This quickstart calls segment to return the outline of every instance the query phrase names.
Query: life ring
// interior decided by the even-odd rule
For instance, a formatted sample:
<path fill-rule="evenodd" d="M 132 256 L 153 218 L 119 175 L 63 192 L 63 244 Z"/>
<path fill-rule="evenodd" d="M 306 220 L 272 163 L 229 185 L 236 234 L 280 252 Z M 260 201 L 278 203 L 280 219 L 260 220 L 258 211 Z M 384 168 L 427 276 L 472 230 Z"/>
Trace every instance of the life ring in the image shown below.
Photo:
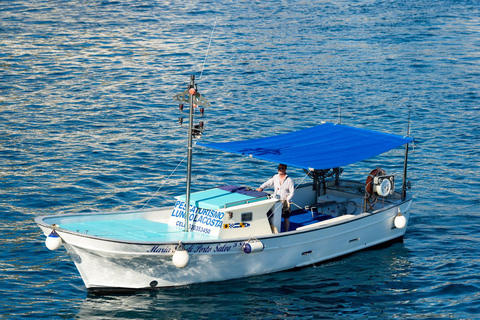
<path fill-rule="evenodd" d="M 372 196 L 373 192 L 373 179 L 377 176 L 381 175 L 385 175 L 386 173 L 384 170 L 378 167 L 376 169 L 372 170 L 368 176 L 367 177 L 365 185 L 365 190 L 367 198 L 369 198 Z"/>

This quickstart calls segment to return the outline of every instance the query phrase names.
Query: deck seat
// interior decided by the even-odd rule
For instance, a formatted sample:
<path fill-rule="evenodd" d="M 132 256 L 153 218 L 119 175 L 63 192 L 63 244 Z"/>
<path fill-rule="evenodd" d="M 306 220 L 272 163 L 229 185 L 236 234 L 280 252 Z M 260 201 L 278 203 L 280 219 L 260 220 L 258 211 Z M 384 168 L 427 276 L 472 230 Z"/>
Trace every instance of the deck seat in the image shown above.
<path fill-rule="evenodd" d="M 320 214 L 316 213 L 313 217 L 311 211 L 303 209 L 298 210 L 292 211 L 290 218 L 290 230 L 294 230 L 300 227 L 315 223 L 333 218 L 331 215 Z M 284 219 L 282 217 L 282 232 L 284 232 L 284 222 L 283 224 Z"/>

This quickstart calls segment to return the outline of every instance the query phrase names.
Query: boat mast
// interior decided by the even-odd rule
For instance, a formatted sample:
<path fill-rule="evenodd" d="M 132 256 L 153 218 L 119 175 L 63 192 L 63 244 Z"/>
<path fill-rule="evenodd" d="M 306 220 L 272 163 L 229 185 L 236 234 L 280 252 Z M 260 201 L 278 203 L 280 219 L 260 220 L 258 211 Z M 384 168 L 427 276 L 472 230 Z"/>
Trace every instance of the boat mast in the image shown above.
<path fill-rule="evenodd" d="M 186 201 L 184 229 L 185 233 L 189 231 L 190 201 L 191 185 L 192 159 L 193 155 L 193 138 L 200 138 L 204 130 L 203 121 L 194 126 L 193 122 L 195 107 L 205 106 L 209 107 L 210 103 L 197 91 L 197 85 L 195 82 L 195 75 L 190 75 L 190 83 L 187 90 L 174 96 L 174 100 L 183 103 L 189 103 L 189 117 L 188 140 L 187 149 L 188 147 L 187 160 L 187 172 L 186 195 Z M 180 110 L 183 111 L 183 104 L 180 104 Z M 200 114 L 203 115 L 203 108 L 200 108 Z"/>
<path fill-rule="evenodd" d="M 193 102 L 194 96 L 196 92 L 195 81 L 195 76 L 191 75 L 189 90 L 190 95 L 189 100 L 189 118 L 188 141 L 188 146 L 187 165 L 186 198 L 185 220 L 184 225 L 184 232 L 188 232 L 189 230 L 190 201 L 191 185 L 192 158 L 192 147 L 193 131 L 192 133 L 193 127 L 193 113 L 194 109 L 193 106 Z"/>

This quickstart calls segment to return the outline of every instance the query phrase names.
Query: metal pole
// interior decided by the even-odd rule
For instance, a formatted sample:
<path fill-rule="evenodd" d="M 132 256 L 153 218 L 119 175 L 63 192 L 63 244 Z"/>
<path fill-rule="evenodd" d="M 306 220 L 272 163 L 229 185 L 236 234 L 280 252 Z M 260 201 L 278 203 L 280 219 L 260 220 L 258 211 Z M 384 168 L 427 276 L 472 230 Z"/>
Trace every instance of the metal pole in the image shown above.
<path fill-rule="evenodd" d="M 186 199 L 185 220 L 184 227 L 184 231 L 187 232 L 189 231 L 189 226 L 190 204 L 190 196 L 191 182 L 192 160 L 192 142 L 193 120 L 193 115 L 194 109 L 193 107 L 194 95 L 190 93 L 189 101 L 190 105 L 189 112 L 189 121 L 188 138 L 187 175 Z M 195 76 L 191 75 L 190 89 L 195 89 Z"/>
<path fill-rule="evenodd" d="M 403 202 L 406 198 L 407 180 L 407 162 L 408 158 L 409 144 L 407 143 L 405 148 L 404 167 L 403 173 L 402 192 L 402 200 Z M 409 105 L 408 122 L 407 133 L 407 137 L 410 136 L 410 112 L 411 110 Z"/>
<path fill-rule="evenodd" d="M 406 193 L 407 175 L 407 165 L 408 155 L 409 145 L 407 142 L 405 149 L 404 168 L 403 174 L 402 191 L 402 201 L 404 201 L 406 197 Z"/>

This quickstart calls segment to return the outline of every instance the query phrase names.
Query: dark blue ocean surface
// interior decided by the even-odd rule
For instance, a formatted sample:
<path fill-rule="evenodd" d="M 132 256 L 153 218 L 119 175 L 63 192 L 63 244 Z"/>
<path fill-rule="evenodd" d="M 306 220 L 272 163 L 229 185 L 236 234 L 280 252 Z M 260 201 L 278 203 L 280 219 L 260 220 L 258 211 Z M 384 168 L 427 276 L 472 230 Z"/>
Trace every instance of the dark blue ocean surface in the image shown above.
<path fill-rule="evenodd" d="M 92 319 L 278 319 L 289 318 L 362 319 L 480 319 L 480 158 L 480 2 L 476 0 L 416 0 L 251 1 L 67 0 L 9 0 L 0 2 L 0 298 L 0 318 Z M 409 109 L 411 113 L 411 134 L 416 140 L 410 159 L 409 177 L 414 195 L 411 221 L 404 241 L 312 267 L 251 278 L 128 295 L 89 296 L 72 262 L 63 249 L 52 253 L 44 247 L 44 237 L 32 220 L 40 215 L 108 210 L 122 210 L 171 204 L 171 197 L 185 192 L 186 127 L 178 125 L 178 107 L 171 97 L 185 89 L 191 73 L 197 76 L 200 91 L 213 103 L 202 120 L 207 128 L 202 141 L 224 141 L 258 137 L 296 130 L 328 121 L 405 135 Z M 225 184 L 257 186 L 275 171 L 276 165 L 198 147 L 195 151 L 194 190 Z M 387 171 L 401 175 L 402 148 L 346 169 L 344 174 L 362 179 L 383 160 Z M 297 184 L 304 177 L 303 171 L 291 168 L 289 172 Z"/>

